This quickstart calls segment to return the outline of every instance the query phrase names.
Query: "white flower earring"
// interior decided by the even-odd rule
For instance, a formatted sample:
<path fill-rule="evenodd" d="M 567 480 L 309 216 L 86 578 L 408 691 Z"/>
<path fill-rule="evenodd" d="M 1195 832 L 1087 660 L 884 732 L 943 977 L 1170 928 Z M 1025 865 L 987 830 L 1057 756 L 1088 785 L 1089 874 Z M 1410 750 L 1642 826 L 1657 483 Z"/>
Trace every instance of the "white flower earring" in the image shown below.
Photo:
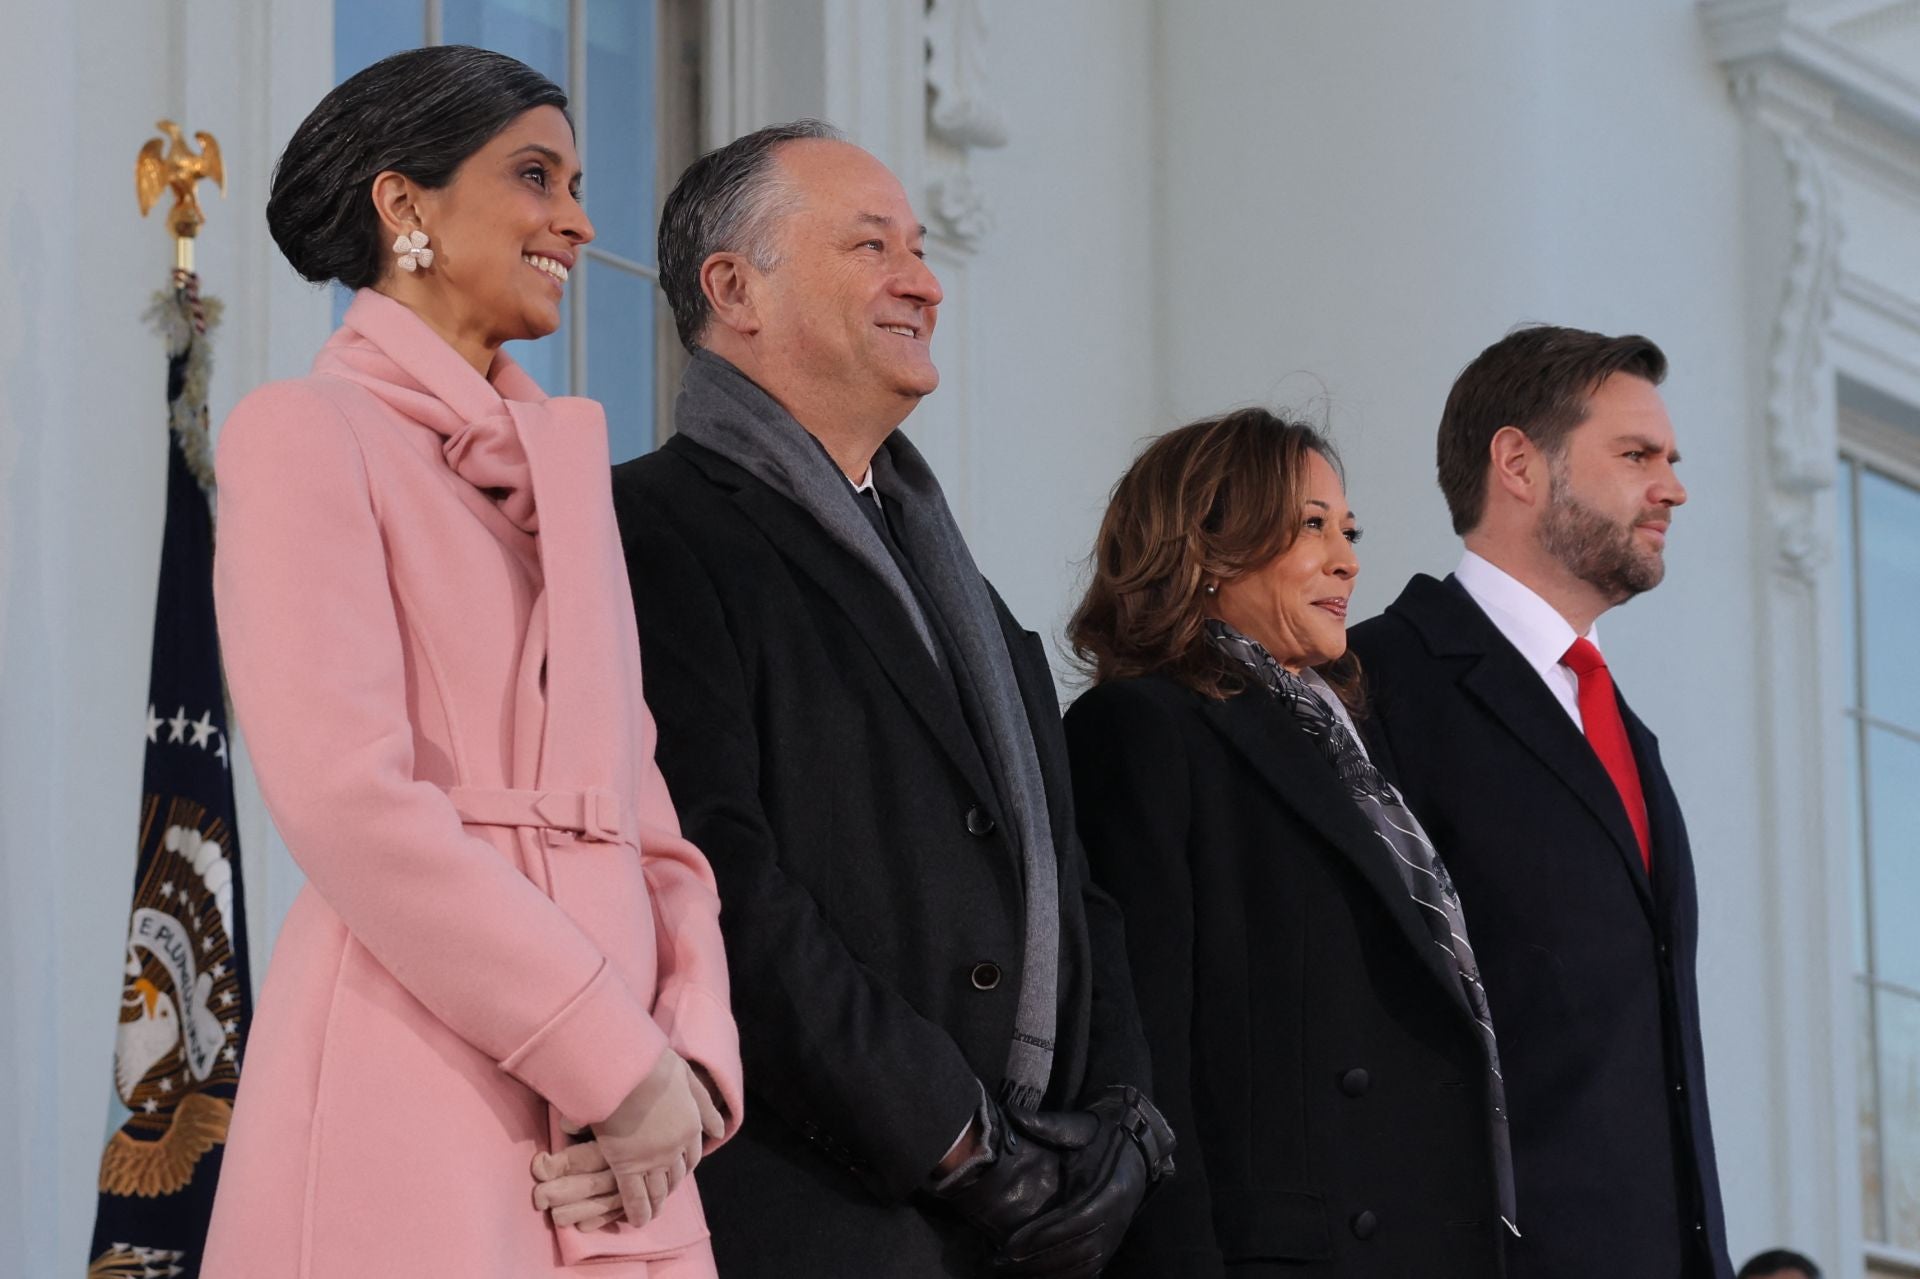
<path fill-rule="evenodd" d="M 416 229 L 409 233 L 399 235 L 393 243 L 392 250 L 398 257 L 399 270 L 409 272 L 432 267 L 434 252 L 428 248 L 429 238 L 423 231 Z"/>

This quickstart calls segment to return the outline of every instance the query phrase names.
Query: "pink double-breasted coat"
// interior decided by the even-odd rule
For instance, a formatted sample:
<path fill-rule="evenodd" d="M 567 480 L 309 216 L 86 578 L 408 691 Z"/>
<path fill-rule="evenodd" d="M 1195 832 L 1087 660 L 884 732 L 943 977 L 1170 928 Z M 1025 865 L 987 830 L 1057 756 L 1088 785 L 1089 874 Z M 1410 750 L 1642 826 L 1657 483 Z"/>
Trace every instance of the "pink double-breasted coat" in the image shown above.
<path fill-rule="evenodd" d="M 281 930 L 249 1042 L 203 1270 L 208 1279 L 542 1276 L 584 1261 L 595 1279 L 676 1279 L 714 1274 L 696 1187 L 689 1178 L 649 1227 L 557 1232 L 532 1203 L 531 1158 L 557 1141 L 559 1117 L 603 1119 L 670 1046 L 716 1079 L 732 1125 L 744 1112 L 713 875 L 701 854 L 684 839 L 655 759 L 629 591 L 611 506 L 605 419 L 592 401 L 547 397 L 503 354 L 485 379 L 403 305 L 363 290 L 306 378 L 265 386 L 236 407 L 219 438 L 218 616 L 231 691 L 269 811 L 308 879 Z"/>

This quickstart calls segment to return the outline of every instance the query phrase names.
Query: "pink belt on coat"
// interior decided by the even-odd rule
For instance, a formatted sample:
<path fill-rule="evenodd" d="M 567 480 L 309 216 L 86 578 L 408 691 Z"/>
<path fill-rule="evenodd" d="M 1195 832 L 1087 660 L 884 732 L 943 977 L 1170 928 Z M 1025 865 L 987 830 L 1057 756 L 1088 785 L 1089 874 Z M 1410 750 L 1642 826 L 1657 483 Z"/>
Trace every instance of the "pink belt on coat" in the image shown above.
<path fill-rule="evenodd" d="M 586 840 L 611 843 L 627 842 L 638 845 L 637 818 L 623 796 L 608 788 L 592 787 L 581 790 L 544 790 L 456 786 L 446 792 L 464 824 L 532 828 L 573 833 Z"/>

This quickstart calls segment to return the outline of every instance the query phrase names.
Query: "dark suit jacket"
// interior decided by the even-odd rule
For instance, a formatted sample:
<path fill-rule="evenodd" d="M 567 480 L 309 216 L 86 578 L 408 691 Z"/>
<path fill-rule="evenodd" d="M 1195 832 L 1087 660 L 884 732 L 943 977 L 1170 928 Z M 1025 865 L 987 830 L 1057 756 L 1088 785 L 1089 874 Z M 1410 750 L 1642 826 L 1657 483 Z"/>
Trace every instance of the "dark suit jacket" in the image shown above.
<path fill-rule="evenodd" d="M 838 546 L 801 508 L 719 455 L 681 438 L 615 471 L 615 497 L 637 611 L 647 700 L 659 723 L 658 757 L 687 833 L 708 856 L 716 873 L 749 1101 L 744 1130 L 698 1170 L 720 1271 L 727 1276 L 912 1276 L 984 1273 L 972 1235 L 915 1192 L 961 1132 L 986 1089 L 999 1089 L 1012 1032 L 1023 961 L 1023 872 L 957 694 L 879 579 Z M 1061 912 L 1058 1043 L 1048 1107 L 1069 1107 L 1110 1083 L 1148 1084 L 1148 1066 L 1127 974 L 1117 909 L 1086 882 L 1055 695 L 1039 638 L 1019 627 L 995 597 L 1043 768 L 1058 853 Z"/>
<path fill-rule="evenodd" d="M 1217 702 L 1161 676 L 1102 683 L 1077 700 L 1066 719 L 1082 832 L 1096 879 L 1123 907 L 1132 970 L 1154 1060 L 1157 1100 L 1181 1136 L 1177 1177 L 1144 1207 L 1109 1277 L 1340 1276 L 1344 1279 L 1490 1279 L 1502 1273 L 1497 1190 L 1493 1178 L 1483 1037 L 1386 848 L 1312 742 L 1278 701 L 1259 688 Z"/>
<path fill-rule="evenodd" d="M 1403 791 L 1453 874 L 1480 962 L 1500 1044 L 1511 1115 L 1520 1239 L 1511 1251 L 1516 1279 L 1730 1278 L 1709 1120 L 1695 978 L 1698 904 L 1686 829 L 1652 734 L 1621 701 L 1649 811 L 1652 846 L 1650 879 L 1622 804 L 1593 749 L 1538 676 L 1456 581 L 1417 576 L 1383 615 L 1353 629 L 1350 640 L 1371 682 L 1373 722 L 1390 751 Z"/>

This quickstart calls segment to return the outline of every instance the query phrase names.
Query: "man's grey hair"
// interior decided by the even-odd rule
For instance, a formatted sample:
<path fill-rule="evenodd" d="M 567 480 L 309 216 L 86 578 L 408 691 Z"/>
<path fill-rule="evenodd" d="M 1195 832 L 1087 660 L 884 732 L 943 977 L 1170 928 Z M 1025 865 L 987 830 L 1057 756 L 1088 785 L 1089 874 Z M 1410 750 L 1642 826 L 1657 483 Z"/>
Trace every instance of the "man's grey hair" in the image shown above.
<path fill-rule="evenodd" d="M 704 155 L 688 167 L 664 203 L 658 235 L 659 281 L 671 308 L 680 340 L 690 352 L 697 346 L 712 312 L 699 280 L 704 262 L 715 252 L 738 252 L 763 272 L 776 267 L 775 232 L 781 217 L 797 203 L 800 192 L 775 163 L 775 150 L 783 144 L 803 140 L 845 141 L 842 131 L 822 121 L 805 119 L 759 129 Z"/>

